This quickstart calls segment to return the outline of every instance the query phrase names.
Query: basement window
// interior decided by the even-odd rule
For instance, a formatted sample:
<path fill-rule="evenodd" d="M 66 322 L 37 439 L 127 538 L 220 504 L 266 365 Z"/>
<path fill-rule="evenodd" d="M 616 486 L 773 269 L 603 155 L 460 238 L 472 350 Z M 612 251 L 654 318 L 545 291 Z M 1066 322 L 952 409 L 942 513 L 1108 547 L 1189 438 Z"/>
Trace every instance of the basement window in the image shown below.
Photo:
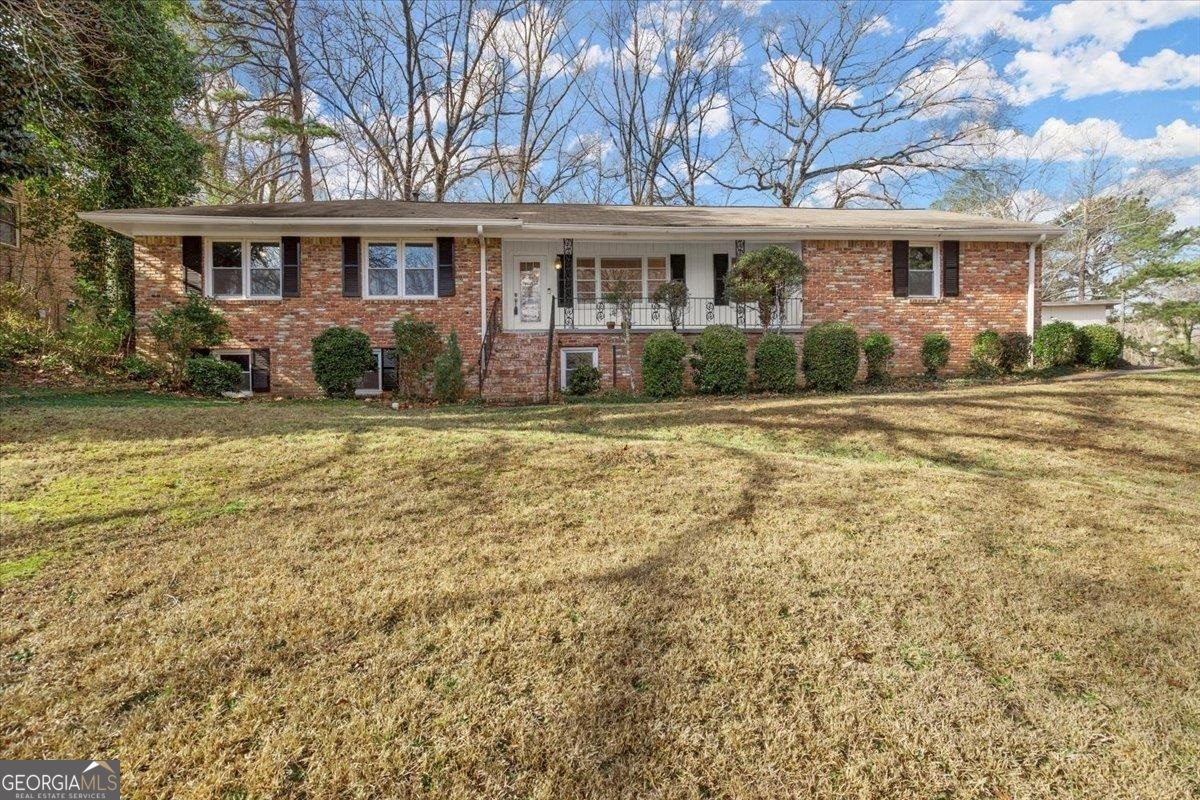
<path fill-rule="evenodd" d="M 364 373 L 356 389 L 356 396 L 376 396 L 397 388 L 397 375 L 395 353 L 394 348 L 374 348 L 375 365 Z"/>
<path fill-rule="evenodd" d="M 598 348 L 563 348 L 560 352 L 560 386 L 564 391 L 569 384 L 570 378 L 580 366 L 591 366 L 598 369 Z"/>
<path fill-rule="evenodd" d="M 0 245 L 12 247 L 19 247 L 19 213 L 17 201 L 9 198 L 0 198 Z"/>

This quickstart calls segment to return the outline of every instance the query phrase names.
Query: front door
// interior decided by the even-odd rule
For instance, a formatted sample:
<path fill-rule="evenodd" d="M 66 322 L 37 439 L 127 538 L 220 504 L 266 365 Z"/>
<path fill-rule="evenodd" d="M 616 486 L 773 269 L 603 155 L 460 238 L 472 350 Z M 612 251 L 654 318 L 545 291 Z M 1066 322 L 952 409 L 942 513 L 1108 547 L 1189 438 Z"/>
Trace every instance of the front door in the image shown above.
<path fill-rule="evenodd" d="M 537 328 L 547 327 L 545 303 L 547 294 L 543 282 L 545 278 L 545 264 L 540 257 L 517 257 L 513 266 L 512 281 L 511 312 L 516 327 Z"/>

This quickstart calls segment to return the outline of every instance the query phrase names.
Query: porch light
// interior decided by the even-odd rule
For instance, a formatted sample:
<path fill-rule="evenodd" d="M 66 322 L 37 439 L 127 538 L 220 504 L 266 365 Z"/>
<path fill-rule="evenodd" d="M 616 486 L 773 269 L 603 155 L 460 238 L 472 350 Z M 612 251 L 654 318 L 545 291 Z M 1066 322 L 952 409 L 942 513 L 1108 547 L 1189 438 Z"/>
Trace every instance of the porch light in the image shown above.
<path fill-rule="evenodd" d="M 557 271 L 562 269 L 562 261 L 561 256 L 556 256 L 554 262 L 554 269 Z"/>

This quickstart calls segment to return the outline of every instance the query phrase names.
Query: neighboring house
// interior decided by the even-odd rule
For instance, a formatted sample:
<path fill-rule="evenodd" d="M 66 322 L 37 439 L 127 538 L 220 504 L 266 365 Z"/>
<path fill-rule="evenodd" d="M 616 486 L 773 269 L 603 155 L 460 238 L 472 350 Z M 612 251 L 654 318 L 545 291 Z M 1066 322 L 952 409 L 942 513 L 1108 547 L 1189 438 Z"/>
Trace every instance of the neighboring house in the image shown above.
<path fill-rule="evenodd" d="M 0 195 L 0 282 L 10 282 L 22 286 L 35 298 L 40 316 L 58 329 L 65 323 L 69 303 L 75 298 L 72 286 L 74 275 L 71 252 L 62 234 L 56 234 L 48 238 L 31 235 L 24 229 L 25 217 L 24 195 L 19 185 L 12 193 Z"/>
<path fill-rule="evenodd" d="M 155 311 L 194 292 L 213 297 L 229 321 L 233 338 L 219 355 L 237 361 L 245 371 L 247 387 L 303 396 L 317 392 L 311 371 L 311 340 L 328 326 L 347 325 L 367 332 L 377 350 L 377 365 L 363 378 L 362 391 L 385 391 L 395 383 L 391 324 L 406 313 L 435 322 L 444 335 L 456 329 L 470 371 L 489 400 L 527 400 L 544 396 L 548 369 L 557 388 L 581 362 L 599 366 L 605 386 L 623 386 L 639 374 L 642 344 L 649 333 L 670 328 L 667 312 L 648 299 L 665 280 L 684 280 L 691 294 L 682 329 L 687 336 L 717 322 L 744 327 L 757 340 L 757 313 L 728 299 L 724 279 L 740 254 L 772 242 L 796 248 L 809 268 L 804 290 L 788 302 L 782 329 L 798 339 L 817 321 L 849 322 L 862 334 L 878 329 L 894 337 L 897 372 L 919 372 L 921 339 L 927 332 L 945 332 L 953 342 L 951 368 L 964 367 L 972 337 L 981 329 L 1030 332 L 1039 324 L 1040 243 L 1061 233 L 1050 226 L 933 211 L 608 206 L 364 201 L 323 202 L 90 212 L 80 217 L 135 238 L 136 307 L 139 342 L 148 351 L 145 327 Z M 635 287 L 632 352 L 627 354 L 613 307 L 604 294 L 620 284 Z"/>
<path fill-rule="evenodd" d="M 1109 312 L 1118 305 L 1119 301 L 1110 299 L 1093 299 L 1080 301 L 1043 301 L 1042 312 L 1044 322 L 1060 321 L 1071 322 L 1077 325 L 1098 324 L 1107 324 Z"/>

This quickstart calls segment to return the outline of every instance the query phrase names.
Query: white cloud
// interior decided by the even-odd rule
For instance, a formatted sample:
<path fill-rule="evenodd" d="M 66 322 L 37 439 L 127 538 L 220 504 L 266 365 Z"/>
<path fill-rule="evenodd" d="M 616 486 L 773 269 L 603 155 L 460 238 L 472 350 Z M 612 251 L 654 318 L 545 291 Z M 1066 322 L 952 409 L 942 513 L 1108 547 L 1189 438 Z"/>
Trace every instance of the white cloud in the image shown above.
<path fill-rule="evenodd" d="M 1155 136 L 1141 139 L 1125 137 L 1118 122 L 1108 119 L 1089 118 L 1074 124 L 1053 117 L 1046 120 L 1034 134 L 1026 135 L 1010 130 L 998 132 L 995 144 L 1001 157 L 1050 161 L 1079 161 L 1098 153 L 1111 158 L 1135 161 L 1149 161 L 1200 158 L 1200 128 L 1182 119 L 1178 119 L 1166 125 L 1157 126 Z"/>
<path fill-rule="evenodd" d="M 837 103 L 852 106 L 860 97 L 860 91 L 854 87 L 833 85 L 832 78 L 824 66 L 815 64 L 795 56 L 783 55 L 761 64 L 761 69 L 767 77 L 769 89 L 777 93 L 794 93 L 811 102 L 821 95 L 827 103 Z"/>
<path fill-rule="evenodd" d="M 1176 219 L 1176 227 L 1189 227 L 1200 226 L 1200 165 L 1194 165 L 1182 172 L 1170 172 L 1160 169 L 1138 170 L 1116 189 L 1123 192 L 1140 192 L 1146 195 L 1152 205 L 1172 210 Z"/>
<path fill-rule="evenodd" d="M 1074 0 L 1051 7 L 1047 14 L 1031 18 L 1024 14 L 1034 8 L 1018 0 L 1006 0 L 986 4 L 964 0 L 948 0 L 939 7 L 939 20 L 932 32 L 951 39 L 973 41 L 992 35 L 1024 44 L 1004 70 L 1017 87 L 1012 99 L 1022 104 L 1059 94 L 1070 100 L 1106 93 L 1191 88 L 1200 85 L 1200 56 L 1182 55 L 1167 48 L 1131 63 L 1120 54 L 1138 33 L 1200 16 L 1200 3 L 1157 0 L 1138 2 L 1131 0 Z"/>

